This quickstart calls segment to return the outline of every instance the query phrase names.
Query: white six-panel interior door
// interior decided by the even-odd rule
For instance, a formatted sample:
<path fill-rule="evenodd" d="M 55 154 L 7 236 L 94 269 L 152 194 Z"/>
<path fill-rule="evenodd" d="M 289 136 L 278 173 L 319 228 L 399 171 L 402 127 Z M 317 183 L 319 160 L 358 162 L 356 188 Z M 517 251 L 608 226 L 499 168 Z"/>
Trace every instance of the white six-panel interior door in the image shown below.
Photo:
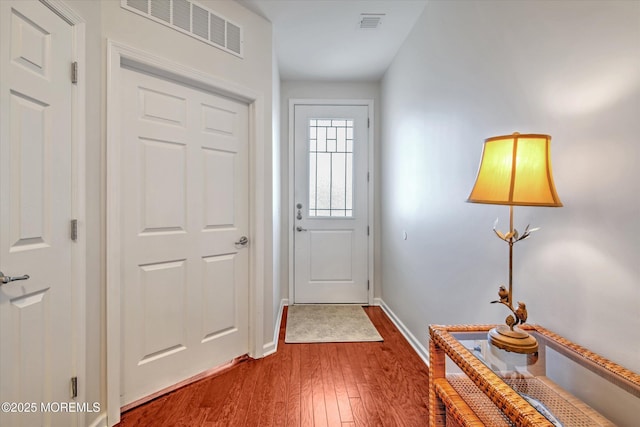
<path fill-rule="evenodd" d="M 122 68 L 121 73 L 121 194 L 121 334 L 122 340 L 121 379 L 121 405 L 128 404 L 248 352 L 249 258 L 247 238 L 249 234 L 248 105 L 219 95 L 137 70 Z"/>
<path fill-rule="evenodd" d="M 73 401 L 70 384 L 72 376 L 76 375 L 76 332 L 74 310 L 73 242 L 69 231 L 73 212 L 73 168 L 72 159 L 73 137 L 71 64 L 73 60 L 74 28 L 40 2 L 0 1 L 1 79 L 0 192 L 0 269 L 5 275 L 24 279 L 0 284 L 0 402 L 13 402 L 17 404 L 36 404 L 26 409 L 17 407 L 0 412 L 0 426 L 75 426 L 78 414 L 42 410 L 41 404 Z"/>

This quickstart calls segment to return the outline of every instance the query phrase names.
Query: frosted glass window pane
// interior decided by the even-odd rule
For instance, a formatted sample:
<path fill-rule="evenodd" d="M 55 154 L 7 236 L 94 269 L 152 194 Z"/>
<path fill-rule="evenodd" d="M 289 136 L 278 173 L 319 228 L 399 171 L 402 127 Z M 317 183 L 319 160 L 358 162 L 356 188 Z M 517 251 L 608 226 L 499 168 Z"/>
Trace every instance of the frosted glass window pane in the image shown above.
<path fill-rule="evenodd" d="M 350 184 L 345 186 L 346 193 L 345 196 L 345 209 L 349 210 L 353 209 L 353 189 L 352 185 L 353 175 L 353 154 L 347 152 L 346 157 L 346 170 L 345 174 L 346 178 L 344 179 Z M 352 217 L 352 211 L 347 215 Z"/>
<path fill-rule="evenodd" d="M 317 151 L 320 152 L 325 152 L 327 151 L 326 144 L 326 128 L 324 127 L 320 127 L 318 128 L 317 129 L 317 138 L 318 146 Z"/>
<path fill-rule="evenodd" d="M 346 209 L 346 154 L 342 154 L 335 153 L 330 156 L 332 156 L 332 176 L 331 183 L 332 181 L 331 190 L 331 209 L 334 210 Z"/>
<path fill-rule="evenodd" d="M 316 153 L 310 153 L 309 176 L 309 210 L 316 210 Z"/>
<path fill-rule="evenodd" d="M 337 131 L 337 151 L 340 152 L 345 152 L 346 150 L 346 132 L 345 128 L 338 128 Z"/>
<path fill-rule="evenodd" d="M 353 120 L 345 119 L 314 119 L 309 121 L 309 217 L 352 217 L 353 195 Z"/>
<path fill-rule="evenodd" d="M 331 193 L 331 155 L 328 153 L 317 153 L 317 160 L 316 183 L 316 209 L 330 209 Z"/>

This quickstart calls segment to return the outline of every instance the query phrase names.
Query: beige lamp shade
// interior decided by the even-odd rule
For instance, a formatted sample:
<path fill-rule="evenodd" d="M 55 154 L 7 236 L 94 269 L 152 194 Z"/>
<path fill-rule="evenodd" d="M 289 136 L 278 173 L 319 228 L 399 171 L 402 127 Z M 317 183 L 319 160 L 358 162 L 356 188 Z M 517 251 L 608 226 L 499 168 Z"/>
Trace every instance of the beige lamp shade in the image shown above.
<path fill-rule="evenodd" d="M 550 145 L 551 137 L 547 135 L 515 133 L 511 135 L 493 137 L 485 140 L 481 162 L 474 187 L 467 201 L 477 203 L 523 206 L 537 206 L 560 207 L 563 206 L 556 191 L 553 179 L 550 155 Z"/>

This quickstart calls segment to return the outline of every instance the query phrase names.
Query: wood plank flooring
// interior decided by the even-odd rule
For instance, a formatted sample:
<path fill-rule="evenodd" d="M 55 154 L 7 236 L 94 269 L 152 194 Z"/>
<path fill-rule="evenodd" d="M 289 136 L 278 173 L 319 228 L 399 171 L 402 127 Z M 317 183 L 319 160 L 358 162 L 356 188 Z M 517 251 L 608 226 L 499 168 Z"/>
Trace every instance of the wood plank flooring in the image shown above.
<path fill-rule="evenodd" d="M 285 344 L 286 308 L 282 320 L 277 353 L 259 360 L 248 360 L 215 377 L 201 380 L 124 413 L 117 427 L 150 426 L 156 427 L 269 426 L 331 427 L 382 426 L 424 426 L 428 424 L 428 369 L 408 343 L 379 307 L 365 307 L 366 312 L 383 338 L 383 342 L 299 344 Z"/>

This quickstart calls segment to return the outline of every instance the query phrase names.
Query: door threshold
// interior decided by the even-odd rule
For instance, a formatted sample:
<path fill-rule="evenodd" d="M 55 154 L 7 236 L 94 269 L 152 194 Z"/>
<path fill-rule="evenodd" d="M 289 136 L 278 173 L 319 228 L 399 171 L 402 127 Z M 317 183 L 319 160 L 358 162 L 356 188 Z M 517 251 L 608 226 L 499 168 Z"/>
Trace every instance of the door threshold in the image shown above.
<path fill-rule="evenodd" d="M 201 380 L 207 379 L 218 376 L 225 373 L 239 364 L 254 359 L 246 354 L 245 355 L 239 356 L 226 363 L 213 368 L 209 369 L 175 384 L 160 390 L 121 407 L 120 410 L 121 414 L 151 401 L 157 398 L 165 395 Z"/>

